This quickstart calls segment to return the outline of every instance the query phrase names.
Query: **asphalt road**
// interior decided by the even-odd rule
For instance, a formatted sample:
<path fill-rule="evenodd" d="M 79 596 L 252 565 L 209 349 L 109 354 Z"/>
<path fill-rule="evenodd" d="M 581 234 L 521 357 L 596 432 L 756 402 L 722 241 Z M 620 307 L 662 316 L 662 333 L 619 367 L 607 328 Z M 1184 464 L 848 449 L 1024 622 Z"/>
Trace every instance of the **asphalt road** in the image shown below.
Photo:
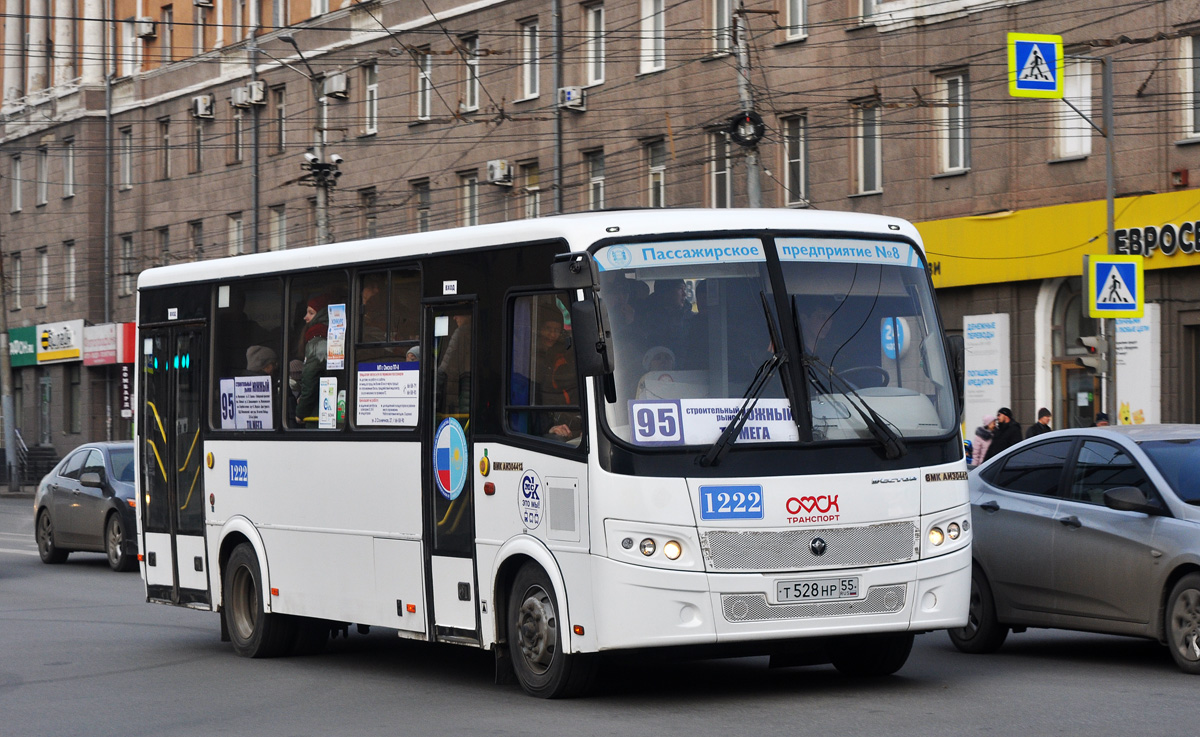
<path fill-rule="evenodd" d="M 73 554 L 65 565 L 44 566 L 35 553 L 30 500 L 0 497 L 0 737 L 87 735 L 289 735 L 784 735 L 1192 735 L 1198 733 L 1200 679 L 1177 672 L 1165 648 L 1144 640 L 1039 630 L 1013 636 L 996 656 L 968 656 L 956 652 L 942 632 L 920 636 L 908 664 L 894 677 L 865 681 L 846 678 L 828 666 L 769 670 L 765 658 L 689 661 L 666 658 L 618 658 L 605 663 L 595 694 L 583 699 L 549 702 L 527 698 L 518 687 L 493 685 L 490 655 L 468 649 L 402 641 L 386 630 L 335 640 L 324 655 L 270 660 L 239 659 L 220 638 L 217 614 L 146 604 L 139 575 L 112 573 L 101 554 Z"/>

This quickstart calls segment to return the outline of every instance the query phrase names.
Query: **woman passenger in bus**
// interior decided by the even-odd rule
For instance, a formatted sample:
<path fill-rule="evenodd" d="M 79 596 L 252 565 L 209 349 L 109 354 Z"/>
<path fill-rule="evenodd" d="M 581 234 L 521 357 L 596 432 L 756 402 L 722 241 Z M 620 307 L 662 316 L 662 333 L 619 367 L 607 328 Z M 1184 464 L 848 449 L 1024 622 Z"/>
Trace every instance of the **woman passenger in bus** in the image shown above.
<path fill-rule="evenodd" d="M 564 328 L 561 314 L 554 301 L 543 305 L 541 313 L 545 317 L 539 322 L 537 361 L 536 365 L 537 391 L 536 404 L 541 405 L 572 405 L 576 404 L 577 382 L 574 355 L 571 348 L 563 338 Z M 565 442 L 580 436 L 582 429 L 581 417 L 578 411 L 540 411 L 538 415 L 539 434 L 545 437 Z"/>
<path fill-rule="evenodd" d="M 318 412 L 318 400 L 319 378 L 325 367 L 327 354 L 328 310 L 329 298 L 323 295 L 309 299 L 304 319 L 305 327 L 301 343 L 301 352 L 303 356 L 303 364 L 300 382 L 300 388 L 294 415 L 296 427 L 316 427 L 319 419 Z"/>

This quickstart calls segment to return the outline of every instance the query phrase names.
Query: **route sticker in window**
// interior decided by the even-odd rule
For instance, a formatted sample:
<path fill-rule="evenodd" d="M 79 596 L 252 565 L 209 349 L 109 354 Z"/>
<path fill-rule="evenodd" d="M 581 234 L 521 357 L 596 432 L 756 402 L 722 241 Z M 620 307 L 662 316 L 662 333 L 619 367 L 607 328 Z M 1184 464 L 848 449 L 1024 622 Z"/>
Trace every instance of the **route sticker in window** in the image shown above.
<path fill-rule="evenodd" d="M 447 499 L 455 500 L 463 490 L 468 471 L 467 446 L 464 430 L 457 420 L 453 417 L 444 419 L 435 434 L 433 463 L 435 474 L 435 482 L 441 494 Z"/>
<path fill-rule="evenodd" d="M 417 425 L 419 379 L 419 362 L 359 362 L 357 366 L 357 423 L 361 426 L 392 426 L 413 427 Z"/>
<path fill-rule="evenodd" d="M 643 446 L 660 446 L 708 444 L 716 441 L 740 408 L 743 400 L 739 398 L 718 399 L 644 400 L 630 400 L 630 411 L 633 443 Z M 735 441 L 741 443 L 785 442 L 798 440 L 799 436 L 788 400 L 784 398 L 763 398 L 756 403 Z"/>
<path fill-rule="evenodd" d="M 271 381 L 270 377 L 250 377 L 221 378 L 220 383 L 221 425 L 222 429 L 272 429 L 273 414 Z"/>

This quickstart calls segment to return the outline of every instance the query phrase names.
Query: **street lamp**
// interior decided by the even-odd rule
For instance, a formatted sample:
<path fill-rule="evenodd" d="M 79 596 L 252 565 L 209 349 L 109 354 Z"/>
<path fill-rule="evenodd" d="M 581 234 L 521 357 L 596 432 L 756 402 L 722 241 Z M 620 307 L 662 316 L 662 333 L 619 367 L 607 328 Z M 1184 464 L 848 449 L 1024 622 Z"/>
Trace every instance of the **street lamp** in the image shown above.
<path fill-rule="evenodd" d="M 324 150 L 323 106 L 325 101 L 322 88 L 323 80 L 317 75 L 300 49 L 292 34 L 283 34 L 277 38 L 293 47 L 307 70 L 315 102 L 314 138 L 311 151 L 304 154 L 305 161 L 300 167 L 312 173 L 301 180 L 310 183 L 316 188 L 316 217 L 317 243 L 322 244 L 333 242 L 329 220 L 329 194 L 341 173 L 338 166 L 345 161 L 340 155 L 331 154 L 326 161 Z"/>

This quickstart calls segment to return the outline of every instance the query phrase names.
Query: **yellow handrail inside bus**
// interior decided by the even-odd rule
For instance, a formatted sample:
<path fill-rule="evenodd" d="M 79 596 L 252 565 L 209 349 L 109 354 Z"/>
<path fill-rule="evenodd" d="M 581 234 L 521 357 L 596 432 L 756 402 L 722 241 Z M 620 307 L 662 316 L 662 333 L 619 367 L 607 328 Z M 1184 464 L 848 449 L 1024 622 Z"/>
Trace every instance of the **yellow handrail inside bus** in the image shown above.
<path fill-rule="evenodd" d="M 193 451 L 198 440 L 199 430 L 197 429 L 196 433 L 195 433 L 191 447 L 189 449 L 187 457 L 186 457 L 183 465 L 179 469 L 180 472 L 184 471 L 189 464 L 190 459 Z"/>
<path fill-rule="evenodd" d="M 147 438 L 147 442 L 153 450 L 156 459 L 161 473 L 165 482 L 167 476 L 165 469 L 158 451 L 152 439 Z"/>
<path fill-rule="evenodd" d="M 156 407 L 153 402 L 147 401 L 147 405 L 151 408 L 162 438 L 165 443 L 167 438 Z"/>
<path fill-rule="evenodd" d="M 191 485 L 187 496 L 180 508 L 180 512 L 186 510 L 199 477 L 201 469 L 199 465 L 198 465 Z"/>

